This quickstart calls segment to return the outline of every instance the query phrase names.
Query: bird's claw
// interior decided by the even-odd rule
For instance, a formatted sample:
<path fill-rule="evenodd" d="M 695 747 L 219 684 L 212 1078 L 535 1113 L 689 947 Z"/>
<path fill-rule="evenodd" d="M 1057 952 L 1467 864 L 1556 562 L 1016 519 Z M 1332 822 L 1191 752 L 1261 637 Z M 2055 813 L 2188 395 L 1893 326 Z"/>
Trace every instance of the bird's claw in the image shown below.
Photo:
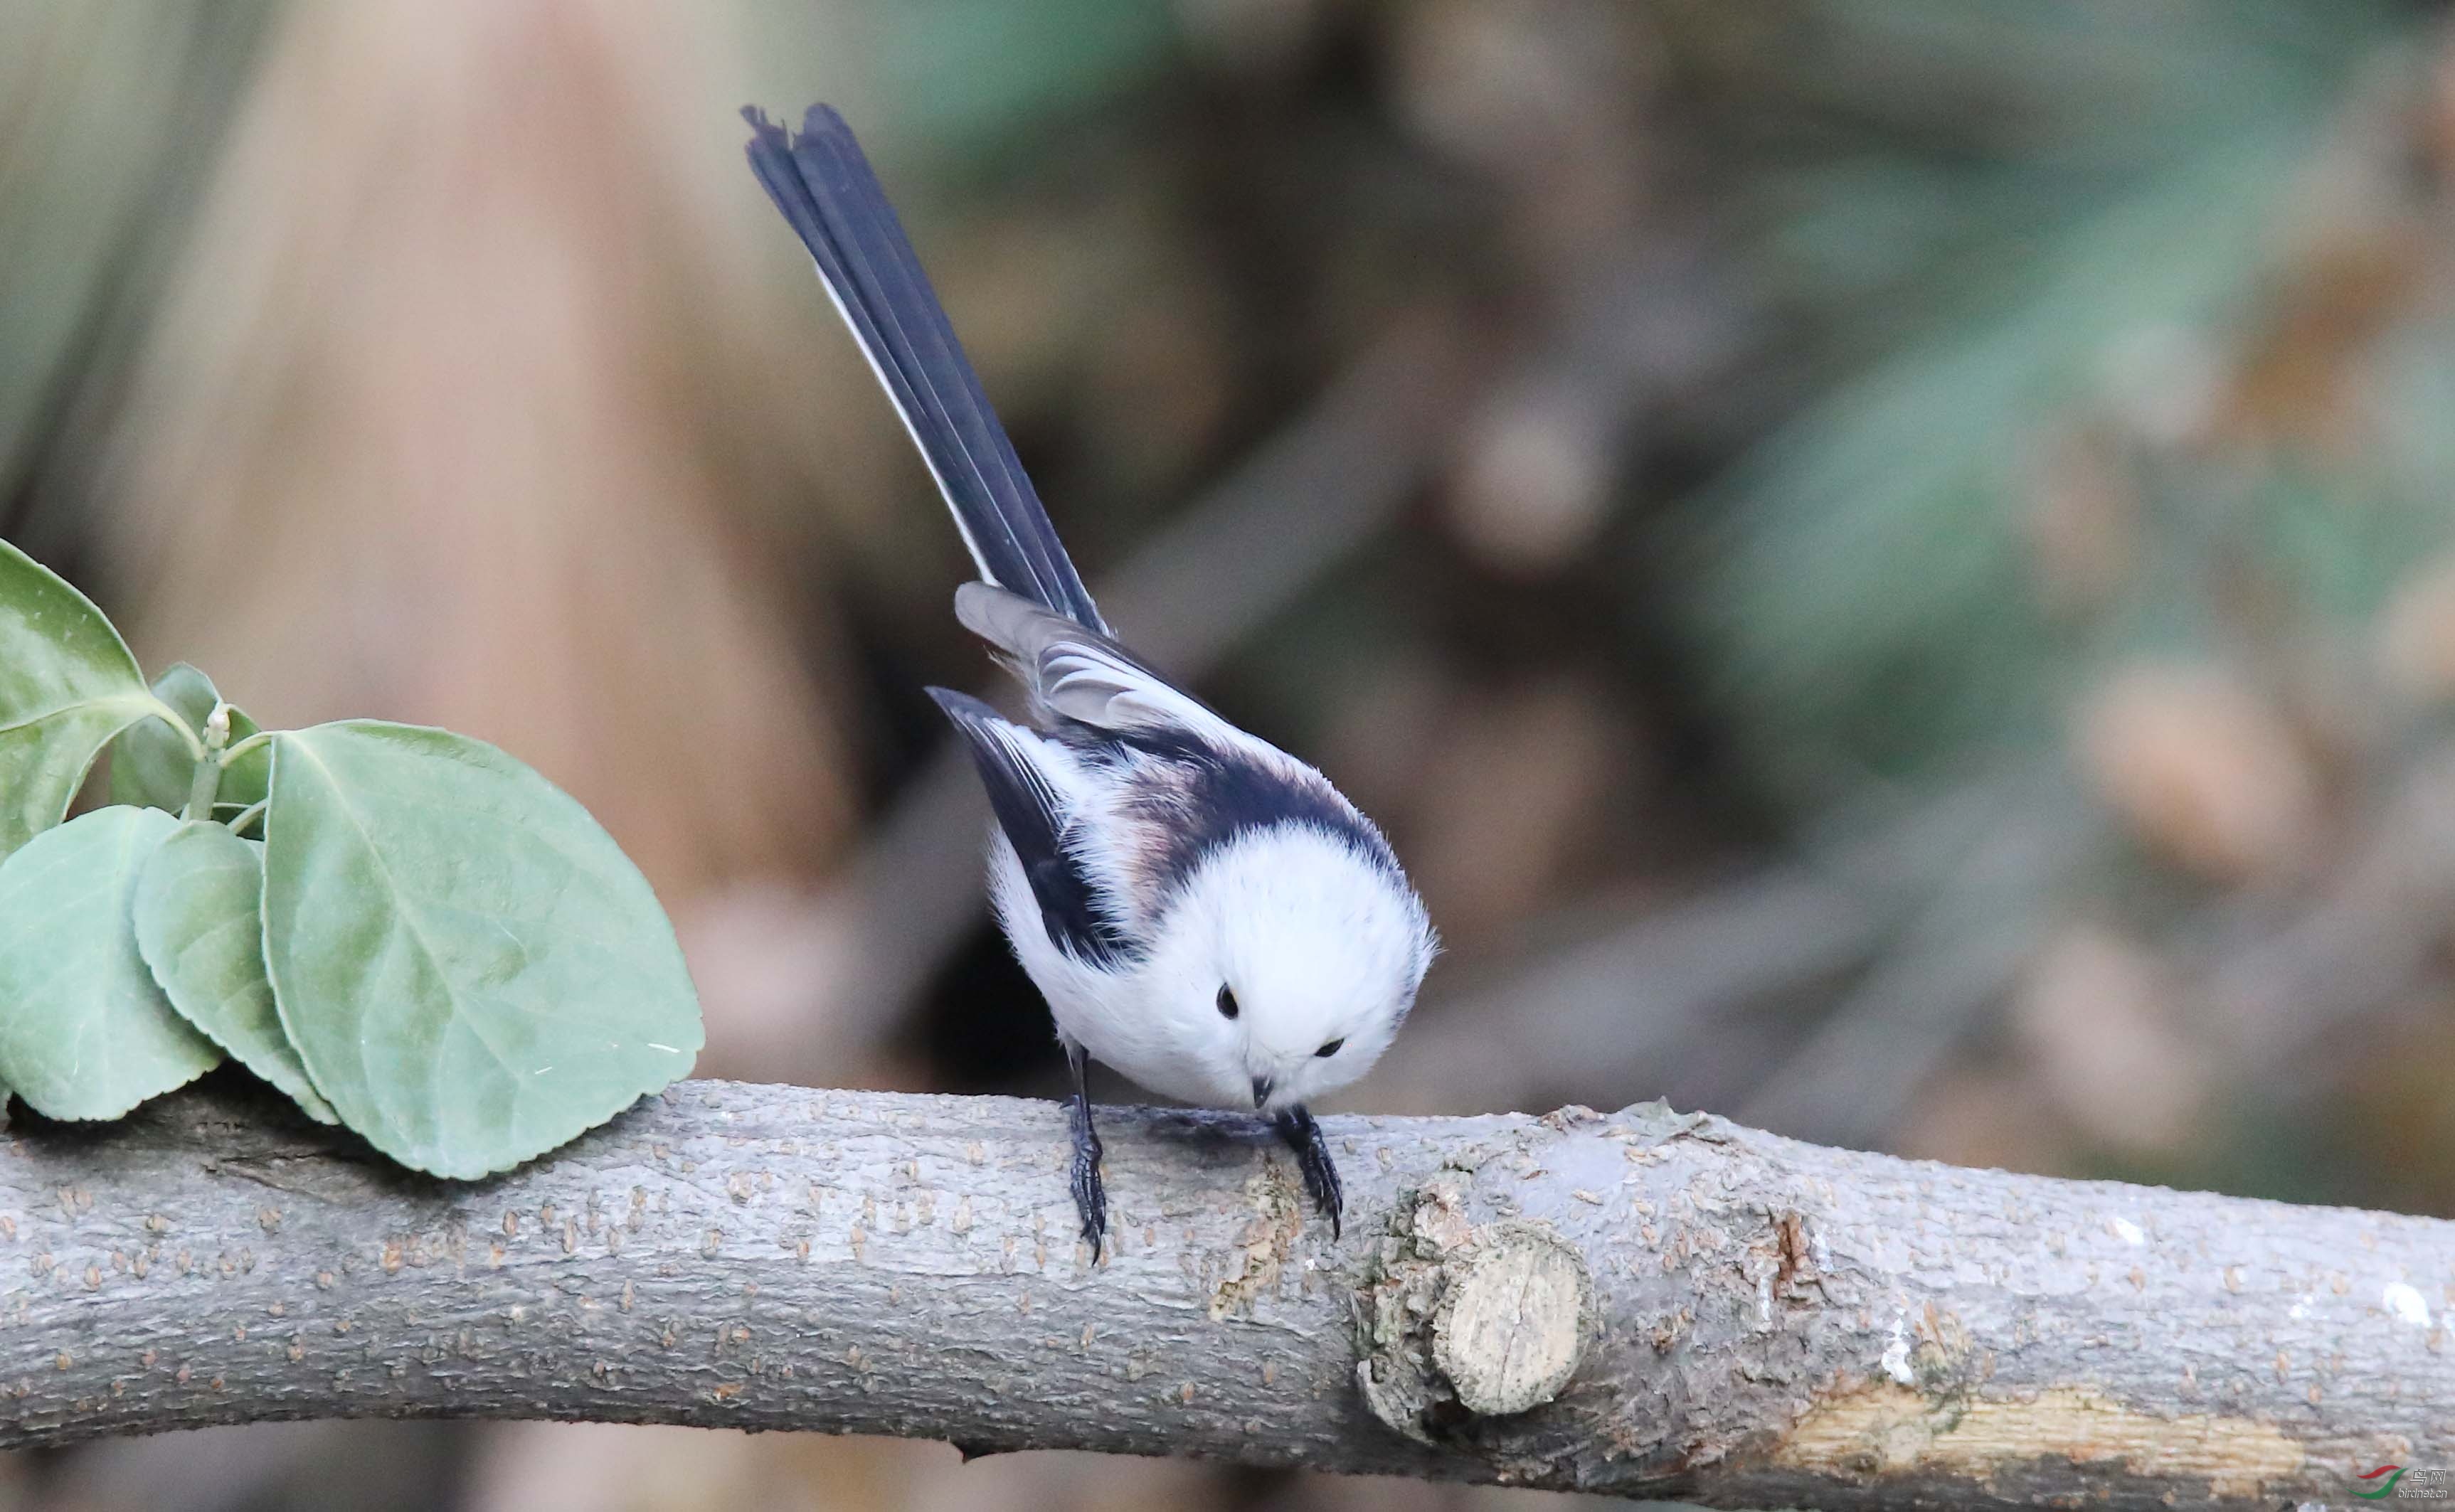
<path fill-rule="evenodd" d="M 1069 1129 L 1073 1147 L 1070 1173 L 1070 1187 L 1082 1226 L 1082 1236 L 1090 1246 L 1093 1262 L 1097 1263 L 1106 1226 L 1106 1196 L 1100 1170 L 1103 1147 L 1093 1123 L 1087 1082 L 1088 1059 L 1080 1047 L 1067 1039 L 1065 1046 L 1074 1089 L 1069 1107 Z"/>
<path fill-rule="evenodd" d="M 1074 1123 L 1074 1140 L 1070 1183 L 1072 1196 L 1080 1217 L 1083 1237 L 1090 1246 L 1096 1260 L 1105 1236 L 1106 1221 L 1105 1191 L 1100 1170 L 1103 1148 L 1086 1117 L 1078 1117 Z"/>
<path fill-rule="evenodd" d="M 1282 1137 L 1294 1153 L 1308 1192 L 1318 1211 L 1331 1220 L 1334 1240 L 1342 1236 L 1343 1186 L 1321 1128 L 1307 1109 L 1299 1106 L 1279 1114 L 1276 1122 Z"/>

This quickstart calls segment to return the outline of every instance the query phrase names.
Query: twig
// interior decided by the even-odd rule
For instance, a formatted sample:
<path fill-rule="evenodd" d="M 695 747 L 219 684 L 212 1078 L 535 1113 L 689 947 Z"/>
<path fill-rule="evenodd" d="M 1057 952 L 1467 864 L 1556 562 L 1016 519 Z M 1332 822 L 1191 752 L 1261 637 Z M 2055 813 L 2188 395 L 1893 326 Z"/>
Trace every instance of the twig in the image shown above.
<path fill-rule="evenodd" d="M 2051 928 L 2056 892 L 2094 838 L 2067 788 L 2039 783 L 2007 810 L 1995 829 L 1939 875 L 1936 893 L 1892 948 L 1745 1100 L 1741 1116 L 1803 1136 L 1860 1146 L 1883 1139 L 1920 1083 L 1996 1009 Z"/>
<path fill-rule="evenodd" d="M 1999 775 L 1874 814 L 1856 813 L 1800 854 L 1601 930 L 1589 925 L 1580 940 L 1536 937 L 1522 963 L 1485 973 L 1485 981 L 1451 985 L 1419 1011 L 1390 1053 L 1384 1074 L 1403 1088 L 1432 1089 L 1451 1106 L 1496 1112 L 1603 1097 L 1612 1089 L 1659 1090 L 1662 1064 L 1683 1045 L 1734 1033 L 1732 1019 L 1755 1003 L 1812 987 L 1875 957 L 1938 886 L 1938 878 L 2034 795 L 2029 781 Z M 1495 1042 L 1512 1047 L 1505 1061 L 1491 1057 Z"/>

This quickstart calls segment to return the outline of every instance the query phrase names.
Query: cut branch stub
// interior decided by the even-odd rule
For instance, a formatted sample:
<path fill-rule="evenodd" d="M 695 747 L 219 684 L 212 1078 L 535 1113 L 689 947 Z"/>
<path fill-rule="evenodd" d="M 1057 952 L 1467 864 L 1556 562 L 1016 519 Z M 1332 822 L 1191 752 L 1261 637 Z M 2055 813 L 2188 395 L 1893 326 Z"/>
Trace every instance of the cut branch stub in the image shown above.
<path fill-rule="evenodd" d="M 1462 1262 L 1452 1261 L 1452 1275 L 1432 1321 L 1433 1360 L 1466 1408 L 1482 1416 L 1505 1416 L 1526 1411 L 1553 1400 L 1568 1383 L 1583 1358 L 1593 1326 L 1593 1289 L 1581 1255 L 1544 1224 L 1530 1222 L 1497 1224 L 1483 1233 Z"/>
<path fill-rule="evenodd" d="M 1547 1224 L 1522 1220 L 1474 1225 L 1465 1213 L 1467 1173 L 1444 1170 L 1424 1184 L 1397 1213 L 1364 1288 L 1357 1379 L 1365 1400 L 1376 1419 L 1427 1445 L 1454 1444 L 1477 1420 L 1519 1415 L 1554 1400 L 1572 1378 L 1596 1330 L 1594 1289 L 1583 1256 Z"/>

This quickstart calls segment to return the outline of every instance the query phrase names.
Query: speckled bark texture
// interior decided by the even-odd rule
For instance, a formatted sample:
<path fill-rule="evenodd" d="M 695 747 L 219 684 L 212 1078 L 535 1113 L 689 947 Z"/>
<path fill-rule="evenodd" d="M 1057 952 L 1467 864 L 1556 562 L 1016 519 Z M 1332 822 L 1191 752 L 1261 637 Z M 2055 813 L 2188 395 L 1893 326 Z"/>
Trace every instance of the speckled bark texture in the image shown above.
<path fill-rule="evenodd" d="M 1532 1118 L 1323 1120 L 1349 1184 L 1345 1241 L 1307 1213 L 1297 1171 L 1270 1130 L 1229 1118 L 1119 1109 L 1103 1114 L 1116 1251 L 1096 1267 L 1073 1234 L 1063 1113 L 1054 1104 L 687 1082 L 536 1166 L 473 1185 L 416 1179 L 220 1076 L 99 1130 L 18 1123 L 0 1164 L 0 1445 L 228 1422 L 341 1415 L 572 1418 L 938 1437 L 976 1451 L 1062 1446 L 1617 1491 L 1746 1506 L 2262 1505 L 2343 1496 L 2348 1475 L 2383 1462 L 2455 1466 L 2455 1225 L 2424 1220 L 1968 1171 L 1817 1148 L 1654 1107 Z"/>

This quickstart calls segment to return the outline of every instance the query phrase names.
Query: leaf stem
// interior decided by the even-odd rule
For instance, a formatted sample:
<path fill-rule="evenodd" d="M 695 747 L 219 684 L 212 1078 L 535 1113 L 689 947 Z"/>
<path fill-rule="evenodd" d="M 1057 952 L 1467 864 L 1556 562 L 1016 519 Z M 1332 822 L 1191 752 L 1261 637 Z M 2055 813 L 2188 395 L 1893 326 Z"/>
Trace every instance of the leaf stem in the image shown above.
<path fill-rule="evenodd" d="M 200 734 L 191 727 L 180 712 L 162 699 L 148 694 L 154 714 L 174 730 L 185 743 L 193 759 L 201 762 L 206 758 L 207 751 Z"/>
<path fill-rule="evenodd" d="M 223 769 L 215 754 L 209 752 L 194 763 L 191 789 L 182 816 L 191 821 L 209 820 L 212 816 Z"/>
<path fill-rule="evenodd" d="M 254 803 L 227 821 L 226 825 L 234 835 L 242 833 L 249 825 L 260 819 L 269 807 L 269 798 Z"/>
<path fill-rule="evenodd" d="M 260 746 L 270 743 L 280 732 L 268 730 L 259 732 L 231 744 L 222 754 L 222 759 L 225 765 L 234 761 L 240 756 Z"/>

